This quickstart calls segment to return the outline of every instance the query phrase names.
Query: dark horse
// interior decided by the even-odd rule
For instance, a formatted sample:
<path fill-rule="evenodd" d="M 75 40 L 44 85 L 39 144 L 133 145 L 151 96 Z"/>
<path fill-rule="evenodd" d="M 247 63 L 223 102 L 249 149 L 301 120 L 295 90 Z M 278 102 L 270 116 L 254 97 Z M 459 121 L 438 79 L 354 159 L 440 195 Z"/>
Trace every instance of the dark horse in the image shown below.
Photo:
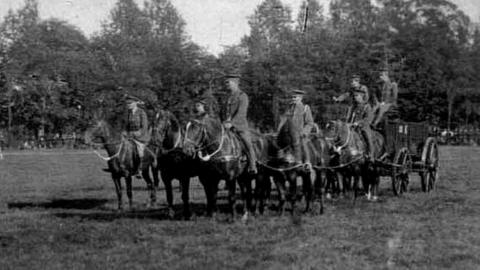
<path fill-rule="evenodd" d="M 130 209 L 132 209 L 132 177 L 139 169 L 140 160 L 135 143 L 130 139 L 123 135 L 119 132 L 115 132 L 105 120 L 97 119 L 94 125 L 85 132 L 85 140 L 87 144 L 95 143 L 103 146 L 107 153 L 108 157 L 101 157 L 108 162 L 109 171 L 115 185 L 118 202 L 118 209 L 123 210 L 121 177 L 124 177 L 126 181 L 126 190 Z M 152 152 L 146 149 L 143 162 L 144 166 L 141 168 L 143 178 L 146 182 L 150 193 L 150 200 L 149 205 L 154 204 L 156 197 L 155 190 L 149 174 L 149 167 L 154 161 L 154 157 Z"/>
<path fill-rule="evenodd" d="M 225 180 L 228 191 L 229 211 L 230 216 L 233 220 L 235 199 L 236 183 L 238 183 L 241 189 L 245 212 L 242 221 L 248 220 L 249 213 L 252 208 L 251 201 L 252 188 L 251 183 L 253 176 L 247 172 L 247 162 L 242 143 L 235 133 L 225 129 L 219 119 L 208 117 L 202 120 L 194 120 L 188 123 L 186 127 L 184 142 L 184 151 L 190 156 L 195 158 L 199 162 L 200 174 L 199 172 L 200 180 L 205 190 L 207 201 L 207 210 L 209 215 L 216 213 L 216 198 L 219 180 Z"/>
<path fill-rule="evenodd" d="M 359 129 L 351 124 L 340 121 L 330 121 L 326 127 L 326 134 L 331 142 L 336 155 L 338 171 L 343 179 L 353 178 L 354 200 L 358 195 L 359 185 L 361 176 L 364 189 L 367 195 L 368 200 L 377 200 L 379 180 L 379 175 L 376 169 L 375 162 L 372 163 L 367 157 L 367 145 Z M 382 135 L 373 130 L 373 139 L 374 143 L 373 150 L 375 160 L 379 160 L 384 153 L 384 140 Z M 344 189 L 346 184 L 344 180 L 343 187 Z"/>
<path fill-rule="evenodd" d="M 187 220 L 190 216 L 189 197 L 189 188 L 190 178 L 196 174 L 194 169 L 195 165 L 193 160 L 183 152 L 182 147 L 183 141 L 181 128 L 178 120 L 170 111 L 160 110 L 156 115 L 153 127 L 151 144 L 157 155 L 157 166 L 152 168 L 155 187 L 158 187 L 159 181 L 159 171 L 164 184 L 169 212 L 170 219 L 174 217 L 172 182 L 173 179 L 177 179 L 180 183 L 182 192 L 182 198 L 184 205 L 183 215 Z"/>
<path fill-rule="evenodd" d="M 319 213 L 323 213 L 323 197 L 322 195 L 323 185 L 320 177 L 317 177 L 317 172 L 321 173 L 323 170 L 314 170 L 313 166 L 326 166 L 328 155 L 325 155 L 327 148 L 325 141 L 320 136 L 314 135 L 304 138 L 306 147 L 301 146 L 301 136 L 300 132 L 301 128 L 296 126 L 294 122 L 290 116 L 284 116 L 282 123 L 279 127 L 275 141 L 270 141 L 270 156 L 267 166 L 272 171 L 276 171 L 275 175 L 272 175 L 275 181 L 279 194 L 279 205 L 280 213 L 283 214 L 285 210 L 285 201 L 288 200 L 292 208 L 292 214 L 295 214 L 295 204 L 297 199 L 300 195 L 297 190 L 297 177 L 301 177 L 303 193 L 306 201 L 305 212 L 309 211 L 312 203 L 318 194 L 320 205 Z M 297 159 L 296 151 L 300 151 L 301 156 L 309 155 L 311 164 L 307 164 Z M 286 183 L 290 186 L 287 192 Z"/>

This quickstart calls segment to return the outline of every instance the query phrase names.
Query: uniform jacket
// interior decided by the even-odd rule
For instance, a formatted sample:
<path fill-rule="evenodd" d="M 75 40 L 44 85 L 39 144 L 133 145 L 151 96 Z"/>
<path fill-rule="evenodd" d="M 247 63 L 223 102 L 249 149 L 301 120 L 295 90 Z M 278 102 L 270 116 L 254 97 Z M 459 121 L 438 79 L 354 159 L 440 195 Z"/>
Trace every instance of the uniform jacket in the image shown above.
<path fill-rule="evenodd" d="M 127 122 L 127 126 L 126 130 L 130 136 L 132 136 L 134 139 L 144 143 L 148 142 L 150 139 L 150 134 L 148 128 L 148 119 L 146 114 L 144 110 L 139 108 L 134 112 L 131 110 L 128 111 Z"/>
<path fill-rule="evenodd" d="M 290 113 L 292 114 L 294 124 L 302 129 L 302 134 L 303 134 L 307 135 L 311 133 L 312 128 L 314 127 L 314 123 L 312 114 L 311 110 L 309 106 L 304 104 L 293 104 L 290 109 Z"/>
<path fill-rule="evenodd" d="M 351 120 L 352 123 L 357 122 L 359 125 L 366 126 L 370 125 L 372 123 L 374 116 L 373 107 L 372 109 L 371 105 L 367 102 L 363 104 L 357 104 L 357 105 L 353 107 L 352 119 Z"/>
<path fill-rule="evenodd" d="M 248 96 L 242 91 L 236 91 L 231 94 L 227 101 L 226 116 L 227 122 L 231 122 L 233 127 L 240 131 L 244 131 L 248 130 L 247 113 L 249 102 Z"/>
<path fill-rule="evenodd" d="M 351 87 L 349 90 L 338 97 L 338 100 L 341 102 L 348 99 L 352 104 L 354 101 L 354 92 L 357 91 L 355 88 Z M 370 93 L 368 89 L 365 85 L 360 85 L 358 89 L 363 92 L 366 93 L 366 99 L 369 100 L 370 100 Z"/>

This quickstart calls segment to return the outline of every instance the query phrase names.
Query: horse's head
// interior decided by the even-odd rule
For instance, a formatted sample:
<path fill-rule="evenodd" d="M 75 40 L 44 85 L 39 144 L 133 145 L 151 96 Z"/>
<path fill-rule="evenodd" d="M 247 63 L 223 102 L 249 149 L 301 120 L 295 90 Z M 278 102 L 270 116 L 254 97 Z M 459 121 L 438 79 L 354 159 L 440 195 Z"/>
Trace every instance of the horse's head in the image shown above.
<path fill-rule="evenodd" d="M 153 125 L 152 140 L 153 141 L 160 143 L 162 143 L 167 135 L 167 133 L 171 126 L 170 114 L 169 112 L 164 110 L 161 110 L 156 113 L 154 123 Z"/>
<path fill-rule="evenodd" d="M 106 143 L 107 141 L 111 136 L 111 132 L 110 128 L 108 124 L 105 120 L 101 119 L 96 119 L 91 126 L 85 133 L 85 141 L 87 144 L 96 143 Z"/>
<path fill-rule="evenodd" d="M 186 154 L 190 156 L 195 156 L 195 153 L 202 148 L 207 138 L 207 129 L 206 124 L 200 121 L 196 120 L 191 120 L 193 121 L 188 122 L 186 126 L 183 147 L 183 149 Z"/>
<path fill-rule="evenodd" d="M 190 156 L 194 156 L 197 152 L 212 146 L 213 146 L 221 132 L 223 127 L 219 121 L 211 119 L 210 121 L 205 121 L 193 120 L 187 123 L 184 138 L 183 149 L 186 154 Z"/>
<path fill-rule="evenodd" d="M 350 132 L 350 128 L 349 124 L 339 120 L 334 120 L 336 121 L 330 121 L 326 124 L 324 132 L 325 138 L 329 143 L 330 145 L 334 146 L 338 146 L 338 145 L 347 143 Z"/>

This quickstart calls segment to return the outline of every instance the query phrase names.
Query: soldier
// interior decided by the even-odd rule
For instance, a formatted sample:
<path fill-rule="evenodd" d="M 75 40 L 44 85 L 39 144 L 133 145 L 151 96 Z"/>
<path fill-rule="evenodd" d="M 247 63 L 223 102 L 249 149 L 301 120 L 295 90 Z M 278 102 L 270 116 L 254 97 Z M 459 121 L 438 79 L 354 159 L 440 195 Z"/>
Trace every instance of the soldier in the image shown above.
<path fill-rule="evenodd" d="M 138 167 L 138 174 L 142 169 L 143 165 L 143 161 L 145 150 L 146 145 L 150 140 L 150 134 L 148 128 L 148 120 L 147 115 L 143 109 L 137 105 L 144 103 L 136 97 L 127 94 L 126 98 L 126 102 L 128 110 L 127 122 L 126 131 L 129 138 L 133 140 L 137 147 L 138 153 L 140 159 L 140 163 Z"/>
<path fill-rule="evenodd" d="M 314 123 L 311 110 L 309 106 L 303 103 L 303 98 L 306 92 L 302 90 L 292 90 L 292 104 L 290 108 L 289 112 L 292 117 L 293 122 L 297 127 L 301 129 L 300 142 L 305 154 L 302 159 L 300 149 L 295 149 L 296 159 L 304 161 L 302 162 L 310 165 L 310 159 L 309 152 L 307 148 L 307 143 L 308 137 L 311 133 Z"/>
<path fill-rule="evenodd" d="M 207 101 L 204 99 L 197 99 L 194 104 L 194 110 L 193 108 L 194 117 L 196 120 L 203 121 L 207 118 L 209 117 L 209 115 L 206 108 L 207 104 Z"/>
<path fill-rule="evenodd" d="M 257 173 L 256 158 L 252 144 L 247 119 L 247 113 L 249 102 L 248 96 L 239 88 L 239 84 L 240 76 L 237 74 L 228 74 L 225 78 L 225 82 L 228 88 L 231 92 L 227 102 L 226 113 L 226 120 L 224 123 L 225 128 L 230 129 L 233 127 L 243 142 L 246 148 L 246 153 L 249 164 L 249 172 L 253 174 Z"/>
<path fill-rule="evenodd" d="M 347 115 L 347 122 L 352 122 L 353 112 L 353 108 L 356 104 L 356 101 L 354 97 L 355 93 L 355 92 L 360 91 L 364 93 L 365 93 L 365 97 L 366 101 L 370 101 L 370 97 L 368 89 L 365 85 L 360 84 L 360 77 L 357 73 L 352 76 L 351 88 L 345 93 L 337 97 L 333 97 L 334 102 L 342 102 L 348 99 L 350 99 L 351 105 L 349 108 Z"/>
<path fill-rule="evenodd" d="M 367 154 L 371 162 L 375 161 L 374 160 L 374 154 L 373 149 L 374 145 L 372 136 L 373 132 L 371 128 L 371 124 L 373 119 L 373 110 L 371 106 L 368 101 L 368 92 L 360 88 L 354 91 L 354 95 L 355 105 L 352 107 L 351 122 L 355 127 L 359 127 L 362 134 L 366 141 L 368 150 Z"/>
<path fill-rule="evenodd" d="M 382 119 L 384 114 L 389 111 L 395 111 L 397 107 L 398 88 L 397 83 L 391 81 L 389 77 L 389 73 L 387 69 L 380 70 L 380 79 L 382 82 L 380 102 L 377 107 L 375 111 L 375 117 L 373 122 L 373 126 L 376 126 Z"/>

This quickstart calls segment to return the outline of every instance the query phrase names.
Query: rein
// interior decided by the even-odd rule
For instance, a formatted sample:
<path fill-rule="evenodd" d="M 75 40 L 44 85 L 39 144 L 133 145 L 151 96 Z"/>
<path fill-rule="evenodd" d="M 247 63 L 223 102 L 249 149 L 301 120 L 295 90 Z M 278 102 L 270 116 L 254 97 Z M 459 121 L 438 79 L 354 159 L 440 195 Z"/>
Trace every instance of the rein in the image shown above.
<path fill-rule="evenodd" d="M 123 141 L 119 143 L 120 145 L 118 150 L 117 153 L 112 156 L 106 157 L 102 156 L 97 150 L 93 150 L 93 151 L 97 156 L 105 161 L 109 161 L 119 156 L 120 153 L 123 147 L 124 143 L 124 141 Z M 113 144 L 111 143 L 110 143 L 108 144 Z M 103 145 L 105 145 L 104 143 Z"/>
<path fill-rule="evenodd" d="M 338 153 L 349 144 L 352 136 L 352 130 L 351 132 L 350 127 L 348 127 L 347 130 L 347 138 L 343 144 L 339 146 L 332 146 L 334 147 L 334 151 Z M 336 139 L 332 137 L 326 137 L 325 139 L 328 141 L 333 141 Z"/>
<path fill-rule="evenodd" d="M 197 148 L 198 153 L 198 157 L 203 161 L 205 162 L 209 161 L 212 157 L 220 152 L 223 146 L 225 138 L 225 129 L 222 124 L 221 129 L 221 137 L 219 145 L 217 149 L 213 152 L 204 156 L 201 151 L 214 144 L 216 142 L 213 142 L 209 144 Z M 185 136 L 184 138 L 185 142 L 189 142 L 195 145 L 198 143 L 188 138 L 188 131 L 191 125 L 191 122 L 188 122 L 186 127 Z M 204 126 L 202 129 L 202 137 L 200 138 L 200 142 L 204 140 L 206 136 L 206 129 Z M 232 156 L 224 156 L 218 158 L 220 159 L 224 158 L 226 160 L 224 161 L 229 161 L 233 159 Z M 204 124 L 199 121 L 195 120 L 198 124 Z"/>

